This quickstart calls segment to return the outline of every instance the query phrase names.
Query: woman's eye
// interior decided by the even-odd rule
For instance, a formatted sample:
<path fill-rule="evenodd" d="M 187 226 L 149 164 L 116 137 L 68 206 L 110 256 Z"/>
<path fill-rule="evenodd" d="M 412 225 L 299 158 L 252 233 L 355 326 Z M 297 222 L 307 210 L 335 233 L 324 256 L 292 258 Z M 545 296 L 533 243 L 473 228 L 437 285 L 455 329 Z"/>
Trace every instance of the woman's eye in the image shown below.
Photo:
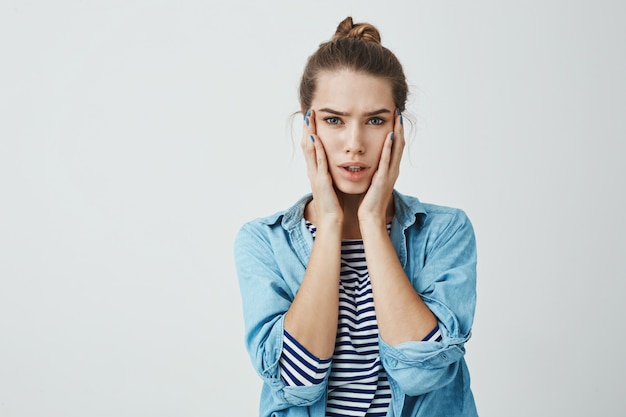
<path fill-rule="evenodd" d="M 379 118 L 373 118 L 369 120 L 368 119 L 368 124 L 375 125 L 381 125 L 385 122 L 383 119 Z"/>
<path fill-rule="evenodd" d="M 337 125 L 341 123 L 341 121 L 336 117 L 328 117 L 324 119 L 327 123 L 333 125 Z"/>

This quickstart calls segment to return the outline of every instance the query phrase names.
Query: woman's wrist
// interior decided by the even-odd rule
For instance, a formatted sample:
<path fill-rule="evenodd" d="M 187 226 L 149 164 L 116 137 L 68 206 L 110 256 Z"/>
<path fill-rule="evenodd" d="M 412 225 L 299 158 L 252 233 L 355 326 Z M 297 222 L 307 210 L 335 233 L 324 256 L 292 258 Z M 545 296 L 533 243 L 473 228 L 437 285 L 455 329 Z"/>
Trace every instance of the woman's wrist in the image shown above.
<path fill-rule="evenodd" d="M 318 231 L 322 230 L 323 232 L 334 230 L 340 233 L 343 227 L 343 216 L 325 216 L 317 219 L 313 222 L 315 226 Z"/>
<path fill-rule="evenodd" d="M 370 235 L 377 232 L 387 235 L 387 225 L 386 216 L 366 216 L 368 217 L 359 218 L 359 226 L 362 236 Z"/>

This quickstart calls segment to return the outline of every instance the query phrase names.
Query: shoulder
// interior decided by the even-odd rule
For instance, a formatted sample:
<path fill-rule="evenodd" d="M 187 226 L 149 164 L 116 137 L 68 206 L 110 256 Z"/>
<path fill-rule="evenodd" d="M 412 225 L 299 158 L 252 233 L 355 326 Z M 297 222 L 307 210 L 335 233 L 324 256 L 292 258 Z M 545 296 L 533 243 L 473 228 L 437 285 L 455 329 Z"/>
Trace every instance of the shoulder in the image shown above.
<path fill-rule="evenodd" d="M 299 199 L 295 204 L 290 207 L 267 216 L 257 218 L 244 223 L 237 234 L 237 241 L 246 236 L 251 237 L 255 236 L 259 239 L 263 239 L 264 236 L 268 236 L 272 230 L 279 229 L 284 232 L 299 226 L 303 216 L 305 206 L 311 199 L 311 195 L 309 194 Z"/>
<path fill-rule="evenodd" d="M 465 212 L 459 208 L 440 205 L 420 201 L 417 197 L 402 194 L 394 190 L 394 201 L 396 208 L 396 214 L 402 222 L 417 223 L 422 225 L 425 223 L 433 224 L 431 223 L 459 223 L 470 222 Z"/>
<path fill-rule="evenodd" d="M 445 241 L 454 236 L 465 235 L 472 240 L 474 233 L 472 225 L 465 211 L 459 208 L 430 203 L 422 202 L 416 197 L 404 195 L 395 192 L 397 212 L 400 222 L 404 223 L 406 231 L 410 234 L 417 234 L 423 237 L 427 236 L 429 240 Z"/>
<path fill-rule="evenodd" d="M 426 215 L 431 218 L 432 221 L 460 224 L 462 223 L 469 222 L 469 218 L 463 209 L 455 207 L 446 206 L 429 203 L 422 203 L 425 209 Z"/>
<path fill-rule="evenodd" d="M 426 238 L 428 252 L 432 255 L 436 251 L 442 250 L 446 257 L 450 257 L 460 259 L 465 259 L 472 262 L 476 261 L 476 240 L 474 230 L 471 222 L 464 210 L 458 208 L 438 205 L 434 204 L 425 204 L 427 214 L 423 220 L 423 231 Z"/>

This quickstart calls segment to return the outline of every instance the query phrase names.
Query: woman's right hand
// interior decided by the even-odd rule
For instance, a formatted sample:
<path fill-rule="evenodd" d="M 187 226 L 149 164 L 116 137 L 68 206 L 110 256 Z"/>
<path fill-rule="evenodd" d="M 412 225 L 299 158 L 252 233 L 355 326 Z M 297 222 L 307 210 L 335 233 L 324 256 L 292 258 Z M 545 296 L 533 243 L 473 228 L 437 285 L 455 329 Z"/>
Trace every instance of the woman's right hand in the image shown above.
<path fill-rule="evenodd" d="M 305 115 L 302 140 L 301 144 L 307 166 L 307 171 L 314 199 L 305 207 L 305 218 L 313 223 L 317 229 L 301 284 L 289 308 L 285 314 L 283 324 L 285 330 L 312 354 L 319 358 L 331 358 L 334 350 L 337 331 L 339 304 L 339 286 L 341 263 L 341 235 L 343 227 L 343 210 L 334 188 L 333 181 L 328 169 L 328 163 L 322 142 L 316 134 L 315 113 L 308 110 Z"/>
<path fill-rule="evenodd" d="M 334 187 L 332 178 L 328 168 L 328 163 L 323 144 L 316 133 L 315 113 L 313 109 L 307 111 L 304 117 L 303 135 L 301 144 L 307 166 L 307 174 L 312 188 L 313 200 L 311 206 L 314 218 L 310 219 L 318 228 L 322 225 L 327 224 L 341 225 L 343 222 L 343 209 Z"/>

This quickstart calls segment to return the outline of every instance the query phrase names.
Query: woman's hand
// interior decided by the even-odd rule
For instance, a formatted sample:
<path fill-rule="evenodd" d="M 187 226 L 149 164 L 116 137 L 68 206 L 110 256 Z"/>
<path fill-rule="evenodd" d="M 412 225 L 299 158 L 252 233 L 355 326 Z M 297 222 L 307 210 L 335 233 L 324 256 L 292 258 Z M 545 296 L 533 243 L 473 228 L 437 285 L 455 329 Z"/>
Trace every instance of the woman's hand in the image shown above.
<path fill-rule="evenodd" d="M 307 166 L 307 173 L 310 183 L 313 195 L 312 207 L 314 215 L 314 219 L 309 219 L 315 223 L 318 228 L 325 224 L 330 224 L 341 225 L 343 222 L 343 209 L 334 188 L 333 181 L 328 168 L 328 163 L 324 147 L 316 133 L 315 114 L 311 108 L 305 115 L 304 120 L 303 135 L 301 144 Z"/>
<path fill-rule="evenodd" d="M 358 211 L 358 215 L 359 223 L 373 221 L 379 224 L 386 224 L 387 215 L 392 196 L 392 192 L 399 174 L 402 155 L 405 144 L 404 131 L 402 116 L 397 109 L 393 131 L 388 134 L 384 143 L 378 167 L 372 179 L 371 184 L 360 205 Z"/>
<path fill-rule="evenodd" d="M 302 281 L 298 290 L 284 318 L 284 329 L 312 354 L 319 358 L 331 358 L 334 350 L 337 331 L 339 304 L 339 286 L 341 262 L 341 238 L 343 211 L 335 191 L 323 145 L 316 134 L 315 116 L 313 111 L 308 111 L 305 116 L 301 143 L 307 166 L 307 171 L 313 194 L 313 201 L 308 204 L 305 210 L 305 217 L 314 223 L 317 229 Z"/>

